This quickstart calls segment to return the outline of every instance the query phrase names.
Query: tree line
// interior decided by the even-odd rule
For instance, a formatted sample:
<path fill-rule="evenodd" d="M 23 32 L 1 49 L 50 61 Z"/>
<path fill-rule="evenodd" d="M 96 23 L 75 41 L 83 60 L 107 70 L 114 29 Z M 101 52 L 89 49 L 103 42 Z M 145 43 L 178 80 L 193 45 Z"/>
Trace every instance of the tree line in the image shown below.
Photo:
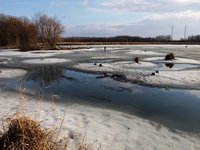
<path fill-rule="evenodd" d="M 169 35 L 159 35 L 161 36 L 151 37 L 147 37 L 131 36 L 123 36 L 107 37 L 67 37 L 63 38 L 63 41 L 66 42 L 166 42 L 171 41 L 171 36 Z"/>
<path fill-rule="evenodd" d="M 78 42 L 87 43 L 87 42 L 92 43 L 112 43 L 118 43 L 116 42 L 122 43 L 141 42 L 158 43 L 166 43 L 181 44 L 185 44 L 189 43 L 198 44 L 200 41 L 200 35 L 193 35 L 189 36 L 185 39 L 176 40 L 172 40 L 171 36 L 169 35 L 158 35 L 160 36 L 153 37 L 149 37 L 131 36 L 124 36 L 106 37 L 64 37 L 62 41 L 71 43 L 76 42 L 74 43 Z"/>
<path fill-rule="evenodd" d="M 45 14 L 44 14 L 39 13 L 35 15 L 34 19 L 31 20 L 25 17 L 16 17 L 3 14 L 0 14 L 0 47 L 6 48 L 7 47 L 12 47 L 19 48 L 23 50 L 39 49 L 43 48 L 47 48 L 51 49 L 56 48 L 57 44 L 61 37 L 60 35 L 64 30 L 64 28 L 56 17 L 50 17 Z"/>
<path fill-rule="evenodd" d="M 188 37 L 187 41 L 198 42 L 200 42 L 200 35 L 192 35 Z"/>

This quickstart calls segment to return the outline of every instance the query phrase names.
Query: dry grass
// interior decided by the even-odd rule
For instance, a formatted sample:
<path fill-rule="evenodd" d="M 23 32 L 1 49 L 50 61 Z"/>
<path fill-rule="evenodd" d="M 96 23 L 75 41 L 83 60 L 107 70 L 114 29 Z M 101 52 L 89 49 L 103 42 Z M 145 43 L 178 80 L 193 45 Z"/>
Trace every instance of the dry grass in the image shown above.
<path fill-rule="evenodd" d="M 57 124 L 53 125 L 53 129 L 48 129 L 44 127 L 41 125 L 42 121 L 37 121 L 28 116 L 26 112 L 24 111 L 29 109 L 24 107 L 26 107 L 25 103 L 27 102 L 25 96 L 24 91 L 26 90 L 21 88 L 19 98 L 18 97 L 19 104 L 17 107 L 16 112 L 13 116 L 9 117 L 8 115 L 6 119 L 2 119 L 3 129 L 4 131 L 2 135 L 0 135 L 0 150 L 59 150 L 87 150 L 92 149 L 90 145 L 84 143 L 85 136 L 84 138 L 80 145 L 75 148 L 71 149 L 69 143 L 69 139 L 68 135 L 60 142 L 58 137 L 61 132 L 61 129 L 63 125 L 65 116 L 66 116 L 66 110 L 63 116 L 63 120 L 62 118 L 61 124 Z M 54 109 L 52 109 L 53 114 L 55 113 L 55 105 L 53 102 L 52 106 Z"/>
<path fill-rule="evenodd" d="M 4 133 L 0 138 L 0 149 L 3 150 L 58 150 L 56 149 L 63 150 L 70 150 L 68 145 L 68 141 L 67 137 L 61 144 L 57 140 L 57 136 L 58 136 L 55 131 L 56 130 L 46 129 L 42 127 L 41 128 L 40 122 L 38 122 L 27 116 L 23 115 L 14 115 L 13 118 L 9 119 L 11 121 L 5 122 L 4 123 Z M 77 150 L 89 150 L 91 146 L 82 142 L 78 147 Z"/>
<path fill-rule="evenodd" d="M 87 144 L 84 144 L 80 145 L 80 147 L 76 150 L 88 150 L 88 145 Z"/>
<path fill-rule="evenodd" d="M 26 116 L 20 116 L 16 115 L 16 116 L 12 118 L 10 122 L 9 121 L 8 126 L 4 134 L 3 135 L 0 139 L 0 149 L 5 150 L 13 150 L 17 149 L 24 150 L 28 150 L 32 149 L 33 150 L 49 150 L 53 148 L 53 143 L 51 142 L 52 132 L 44 129 L 40 126 L 40 123 Z"/>

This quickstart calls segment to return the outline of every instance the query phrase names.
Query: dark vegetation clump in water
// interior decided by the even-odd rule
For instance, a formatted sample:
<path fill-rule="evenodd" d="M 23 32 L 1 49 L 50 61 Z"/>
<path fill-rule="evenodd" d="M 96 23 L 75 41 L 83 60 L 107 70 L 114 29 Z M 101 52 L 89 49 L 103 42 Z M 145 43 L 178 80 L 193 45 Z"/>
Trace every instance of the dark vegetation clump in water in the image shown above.
<path fill-rule="evenodd" d="M 117 81 L 124 82 L 129 82 L 129 81 L 124 74 L 120 73 L 115 73 L 111 74 L 113 73 L 108 73 L 104 72 L 103 74 L 102 72 L 102 75 L 95 77 L 99 79 L 104 78 L 111 78 Z"/>
<path fill-rule="evenodd" d="M 172 53 L 170 53 L 165 56 L 165 60 L 174 60 L 175 58 L 174 54 Z"/>
<path fill-rule="evenodd" d="M 134 62 L 138 63 L 139 65 L 139 58 L 137 56 L 134 60 Z"/>
<path fill-rule="evenodd" d="M 173 68 L 174 64 L 172 63 L 165 63 L 165 66 L 169 68 Z"/>

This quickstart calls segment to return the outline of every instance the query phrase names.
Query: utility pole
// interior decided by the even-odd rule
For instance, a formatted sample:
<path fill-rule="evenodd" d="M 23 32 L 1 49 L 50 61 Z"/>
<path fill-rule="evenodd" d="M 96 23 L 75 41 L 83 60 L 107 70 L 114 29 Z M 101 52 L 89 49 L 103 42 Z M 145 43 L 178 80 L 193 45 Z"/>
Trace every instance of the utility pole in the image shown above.
<path fill-rule="evenodd" d="M 173 39 L 173 35 L 174 29 L 174 25 L 172 23 L 171 30 L 171 42 Z"/>
<path fill-rule="evenodd" d="M 184 40 L 186 40 L 187 28 L 186 24 L 185 26 L 184 31 Z"/>

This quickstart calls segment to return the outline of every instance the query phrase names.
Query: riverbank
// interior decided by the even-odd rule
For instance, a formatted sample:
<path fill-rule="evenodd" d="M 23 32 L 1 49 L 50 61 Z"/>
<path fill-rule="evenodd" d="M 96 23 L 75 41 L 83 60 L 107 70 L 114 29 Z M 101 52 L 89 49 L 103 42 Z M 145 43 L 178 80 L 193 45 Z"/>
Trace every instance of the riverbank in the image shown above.
<path fill-rule="evenodd" d="M 69 145 L 72 149 L 76 147 L 83 142 L 91 146 L 91 148 L 104 150 L 107 149 L 156 149 L 168 150 L 172 149 L 176 150 L 183 149 L 193 149 L 195 150 L 200 149 L 200 138 L 198 134 L 191 134 L 183 132 L 176 130 L 172 130 L 152 121 L 143 119 L 133 115 L 129 115 L 124 113 L 108 109 L 99 108 L 91 107 L 91 106 L 75 104 L 67 105 L 56 103 L 47 102 L 30 95 L 20 95 L 14 91 L 2 90 L 0 93 L 1 102 L 0 103 L 1 108 L 0 113 L 1 120 L 8 118 L 18 111 L 22 111 L 33 118 L 40 121 L 42 126 L 49 128 L 60 129 L 59 136 L 57 141 L 62 143 L 65 139 L 69 140 Z M 56 100 L 56 95 L 52 95 L 52 101 Z M 24 103 L 19 104 L 19 99 L 22 98 Z M 2 131 L 2 125 L 1 128 Z"/>
<path fill-rule="evenodd" d="M 59 45 L 63 46 L 66 45 L 198 45 L 200 44 L 199 42 L 195 42 L 179 41 L 169 41 L 165 42 L 59 42 Z"/>

